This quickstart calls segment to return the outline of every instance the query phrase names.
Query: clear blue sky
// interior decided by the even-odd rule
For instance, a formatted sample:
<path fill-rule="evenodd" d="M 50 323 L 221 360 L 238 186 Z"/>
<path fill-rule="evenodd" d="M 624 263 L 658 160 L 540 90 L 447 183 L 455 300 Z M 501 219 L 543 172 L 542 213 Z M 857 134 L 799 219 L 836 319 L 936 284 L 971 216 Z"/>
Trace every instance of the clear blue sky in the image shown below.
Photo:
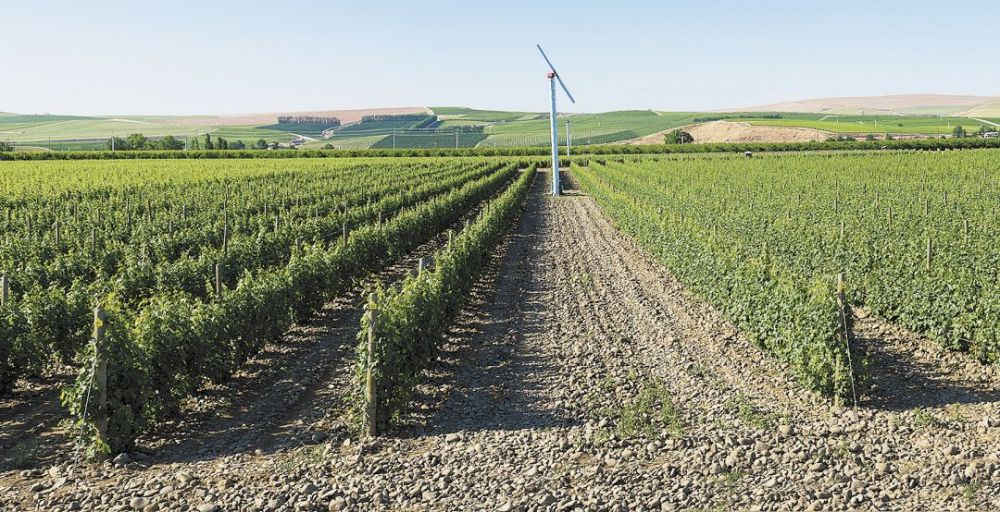
<path fill-rule="evenodd" d="M 0 110 L 27 113 L 126 114 L 232 113 L 347 108 L 450 105 L 539 111 L 547 109 L 546 69 L 533 45 L 541 42 L 579 102 L 571 110 L 587 112 L 634 108 L 667 110 L 712 109 L 817 97 L 920 93 L 1000 95 L 1000 1 L 976 0 L 961 3 L 890 0 L 872 1 L 621 1 L 350 1 L 298 2 L 214 1 L 108 2 L 102 1 L 0 0 L 4 64 L 0 76 Z"/>

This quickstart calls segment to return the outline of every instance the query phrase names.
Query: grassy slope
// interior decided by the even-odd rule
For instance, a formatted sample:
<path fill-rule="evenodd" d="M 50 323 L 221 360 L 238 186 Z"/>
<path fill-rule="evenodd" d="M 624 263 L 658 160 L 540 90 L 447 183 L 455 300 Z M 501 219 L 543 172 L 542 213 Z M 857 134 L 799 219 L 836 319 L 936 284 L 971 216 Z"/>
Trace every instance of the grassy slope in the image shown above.
<path fill-rule="evenodd" d="M 542 115 L 537 113 L 482 110 L 472 109 L 461 107 L 432 107 L 431 110 L 442 119 L 461 119 L 467 121 L 478 122 L 478 124 L 505 122 L 515 121 L 527 118 L 532 118 Z"/>
<path fill-rule="evenodd" d="M 782 113 L 782 119 L 739 119 L 739 114 L 635 111 L 621 111 L 596 114 L 560 115 L 560 137 L 564 136 L 564 120 L 571 120 L 575 142 L 610 143 L 638 137 L 689 124 L 699 117 L 731 117 L 757 125 L 813 128 L 836 133 L 881 133 L 935 135 L 950 134 L 952 127 L 961 124 L 970 132 L 978 131 L 980 123 L 967 117 L 902 116 L 882 115 L 876 116 Z M 0 113 L 0 139 L 26 145 L 50 147 L 54 149 L 97 149 L 113 133 L 121 137 L 138 132 L 150 137 L 173 135 L 177 137 L 199 136 L 207 132 L 231 140 L 243 140 L 248 145 L 261 138 L 271 142 L 286 142 L 293 139 L 292 132 L 319 138 L 321 130 L 302 127 L 257 126 L 249 125 L 220 126 L 174 125 L 172 116 L 119 116 L 112 118 L 69 116 L 25 115 Z M 444 119 L 438 129 L 483 124 L 487 137 L 479 146 L 544 145 L 548 143 L 549 127 L 547 115 L 542 113 L 493 111 L 453 107 L 433 107 L 433 111 Z M 340 129 L 333 139 L 310 143 L 305 147 L 322 147 L 328 143 L 345 148 L 367 148 L 377 143 L 394 128 L 403 129 L 415 122 L 360 123 Z M 196 119 L 186 115 L 185 120 Z M 983 118 L 996 118 L 999 114 Z"/>
<path fill-rule="evenodd" d="M 386 137 L 385 135 L 370 135 L 368 136 L 363 136 L 336 138 L 315 141 L 304 144 L 301 147 L 305 149 L 323 149 L 328 143 L 339 149 L 368 149 Z"/>
<path fill-rule="evenodd" d="M 748 119 L 743 121 L 756 125 L 812 128 L 837 133 L 879 133 L 937 135 L 950 135 L 954 127 L 960 124 L 971 132 L 978 130 L 980 123 L 968 118 L 960 117 L 946 117 L 942 118 L 934 116 L 908 117 L 884 115 L 880 116 L 864 115 L 802 114 L 781 113 L 783 119 Z"/>

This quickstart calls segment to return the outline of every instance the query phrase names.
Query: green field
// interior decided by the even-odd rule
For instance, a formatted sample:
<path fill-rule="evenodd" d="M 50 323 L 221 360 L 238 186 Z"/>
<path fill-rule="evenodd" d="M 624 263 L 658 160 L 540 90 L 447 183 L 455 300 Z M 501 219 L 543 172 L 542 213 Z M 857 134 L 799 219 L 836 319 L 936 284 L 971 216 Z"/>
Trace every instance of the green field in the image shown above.
<path fill-rule="evenodd" d="M 992 197 L 997 185 L 997 150 L 938 153 L 901 153 L 889 152 L 830 155 L 798 154 L 747 159 L 734 155 L 716 158 L 702 157 L 595 162 L 574 171 L 581 184 L 625 233 L 633 236 L 694 292 L 724 313 L 747 336 L 788 364 L 803 386 L 846 399 L 852 395 L 852 374 L 860 386 L 866 377 L 863 366 L 853 366 L 844 345 L 844 329 L 850 329 L 849 313 L 839 309 L 836 301 L 838 273 L 847 281 L 846 300 L 888 321 L 934 340 L 948 349 L 968 352 L 983 362 L 1000 362 L 1000 330 L 998 324 L 997 212 Z"/>
<path fill-rule="evenodd" d="M 484 124 L 508 122 L 531 119 L 539 117 L 544 115 L 538 113 L 497 111 L 470 109 L 462 107 L 432 107 L 431 110 L 443 120 L 449 120 L 454 119 L 459 120 L 472 121 L 478 124 Z"/>
<path fill-rule="evenodd" d="M 960 117 L 908 116 L 838 115 L 781 113 L 782 119 L 749 119 L 744 121 L 754 125 L 769 126 L 811 128 L 836 133 L 859 133 L 863 134 L 874 133 L 936 135 L 951 135 L 955 126 L 961 125 L 970 133 L 978 131 L 981 123 L 969 118 Z"/>
<path fill-rule="evenodd" d="M 636 138 L 677 127 L 691 124 L 696 114 L 688 113 L 673 113 L 646 111 L 622 111 L 596 114 L 576 114 L 559 116 L 559 138 L 561 144 L 565 144 L 565 122 L 570 121 L 574 144 L 601 143 L 613 143 Z M 485 133 L 489 136 L 479 146 L 521 146 L 544 145 L 548 143 L 550 136 L 550 125 L 547 116 L 536 119 L 490 125 L 485 128 Z"/>
<path fill-rule="evenodd" d="M 337 148 L 356 149 L 375 147 L 391 147 L 391 141 L 383 141 L 385 136 L 397 133 L 397 147 L 442 147 L 448 137 L 453 137 L 447 147 L 455 147 L 453 130 L 467 129 L 471 126 L 482 126 L 484 137 L 459 134 L 459 148 L 473 144 L 482 147 L 543 146 L 549 143 L 549 121 L 546 113 L 493 111 L 454 107 L 433 107 L 438 122 L 429 125 L 428 120 L 387 120 L 358 122 L 341 127 L 327 140 L 322 134 L 329 126 L 318 124 L 217 125 L 219 118 L 210 116 L 181 118 L 168 116 L 122 116 L 111 118 L 53 115 L 0 114 L 0 140 L 58 150 L 82 150 L 101 149 L 112 134 L 122 137 L 139 132 L 152 139 L 170 135 L 179 138 L 202 136 L 206 133 L 232 141 L 241 140 L 248 145 L 260 139 L 281 143 L 296 140 L 295 134 L 317 139 L 303 146 L 307 148 L 321 148 L 329 144 Z M 703 113 L 635 110 L 581 114 L 561 114 L 559 121 L 560 144 L 565 144 L 565 121 L 571 123 L 574 144 L 609 144 L 631 140 L 674 128 L 714 120 L 724 120 L 766 126 L 811 128 L 835 134 L 881 134 L 930 136 L 951 135 L 955 126 L 962 125 L 969 134 L 978 132 L 982 123 L 978 120 L 965 117 L 813 114 L 803 113 Z M 772 119 L 760 116 L 781 116 Z"/>

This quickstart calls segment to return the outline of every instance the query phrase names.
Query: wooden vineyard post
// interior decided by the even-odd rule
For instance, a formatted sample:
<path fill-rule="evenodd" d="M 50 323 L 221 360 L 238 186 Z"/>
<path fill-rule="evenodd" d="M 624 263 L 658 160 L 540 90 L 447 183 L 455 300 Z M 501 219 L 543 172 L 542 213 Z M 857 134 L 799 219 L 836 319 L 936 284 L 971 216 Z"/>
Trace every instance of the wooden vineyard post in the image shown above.
<path fill-rule="evenodd" d="M 55 245 L 58 246 L 61 244 L 61 232 L 60 225 L 57 219 L 53 224 Z"/>
<path fill-rule="evenodd" d="M 888 208 L 887 218 L 888 226 L 891 230 L 893 223 L 893 213 L 892 208 L 890 205 Z"/>
<path fill-rule="evenodd" d="M 103 443 L 108 444 L 108 417 L 106 405 L 108 400 L 107 379 L 107 361 L 105 357 L 105 349 L 104 345 L 107 316 L 103 309 L 97 307 L 94 311 L 94 355 L 95 359 L 94 364 L 93 385 L 97 387 L 93 418 L 98 437 Z"/>
<path fill-rule="evenodd" d="M 222 245 L 222 249 L 223 255 L 227 255 L 228 243 L 228 237 L 229 237 L 228 233 L 229 231 L 228 226 L 228 222 L 225 222 L 223 228 Z"/>
<path fill-rule="evenodd" d="M 925 265 L 927 270 L 930 270 L 932 266 L 932 242 L 931 237 L 927 237 L 926 244 Z"/>
<path fill-rule="evenodd" d="M 377 333 L 377 306 L 373 298 L 370 298 L 368 303 L 369 315 L 369 324 L 367 344 L 367 352 L 365 394 L 365 424 L 366 434 L 371 437 L 377 436 L 377 388 L 375 380 L 375 345 Z"/>
<path fill-rule="evenodd" d="M 348 227 L 347 222 L 345 219 L 342 224 L 342 241 L 343 245 L 347 246 L 348 236 Z"/>
<path fill-rule="evenodd" d="M 0 307 L 5 306 L 9 304 L 9 280 L 6 274 L 3 274 L 0 278 Z"/>
<path fill-rule="evenodd" d="M 418 261 L 418 277 L 425 270 L 426 266 L 426 261 L 425 257 L 420 257 Z"/>
<path fill-rule="evenodd" d="M 836 295 L 840 324 L 843 335 L 847 358 L 852 395 L 852 405 L 857 406 L 857 395 L 854 374 L 854 368 L 852 358 L 852 353 L 850 339 L 850 325 L 848 319 L 850 313 L 846 299 L 846 287 L 843 273 L 838 273 L 837 278 Z"/>
<path fill-rule="evenodd" d="M 968 219 L 963 219 L 963 232 L 965 236 L 969 236 L 969 223 Z"/>
<path fill-rule="evenodd" d="M 222 299 L 222 267 L 220 263 L 215 264 L 215 289 L 216 299 L 221 302 Z"/>

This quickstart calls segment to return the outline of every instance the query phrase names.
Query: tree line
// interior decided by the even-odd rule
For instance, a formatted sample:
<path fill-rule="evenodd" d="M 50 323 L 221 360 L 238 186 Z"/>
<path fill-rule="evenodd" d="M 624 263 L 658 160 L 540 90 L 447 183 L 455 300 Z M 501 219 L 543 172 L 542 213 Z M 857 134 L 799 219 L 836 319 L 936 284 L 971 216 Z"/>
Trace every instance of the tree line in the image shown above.
<path fill-rule="evenodd" d="M 316 116 L 305 116 L 292 115 L 288 116 L 278 116 L 277 120 L 279 124 L 323 124 L 333 127 L 341 126 L 341 121 L 339 117 Z"/>
<path fill-rule="evenodd" d="M 124 138 L 120 137 L 113 137 L 105 143 L 107 150 L 123 151 L 136 150 L 142 151 L 159 150 L 182 150 L 186 149 L 197 150 L 217 150 L 270 149 L 270 144 L 265 139 L 261 138 L 248 147 L 242 140 L 231 141 L 218 136 L 214 138 L 209 134 L 204 134 L 204 139 L 194 138 L 190 139 L 190 146 L 186 148 L 186 142 L 171 135 L 156 139 L 148 138 L 140 133 L 133 133 Z M 0 142 L 0 151 L 5 151 L 1 145 L 5 143 Z M 13 150 L 12 144 L 9 150 Z"/>

